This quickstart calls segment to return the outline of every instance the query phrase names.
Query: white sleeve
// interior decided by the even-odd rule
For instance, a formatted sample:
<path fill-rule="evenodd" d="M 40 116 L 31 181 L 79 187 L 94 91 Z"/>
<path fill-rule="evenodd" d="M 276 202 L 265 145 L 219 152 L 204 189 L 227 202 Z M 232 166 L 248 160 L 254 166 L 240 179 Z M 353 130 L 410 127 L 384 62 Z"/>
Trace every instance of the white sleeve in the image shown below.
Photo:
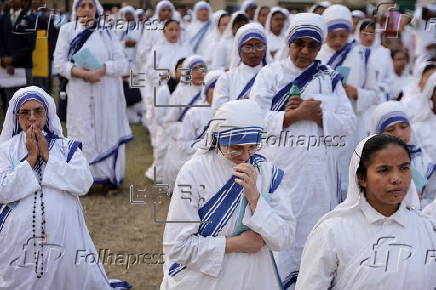
<path fill-rule="evenodd" d="M 38 180 L 29 163 L 25 160 L 20 163 L 18 159 L 15 166 L 12 163 L 6 149 L 3 145 L 0 149 L 0 203 L 4 204 L 16 201 L 32 194 L 41 188 L 40 187 Z"/>
<path fill-rule="evenodd" d="M 212 69 L 215 70 L 224 70 L 228 69 L 227 64 L 227 59 L 225 46 L 221 43 L 219 43 L 217 49 L 216 49 L 212 59 Z"/>
<path fill-rule="evenodd" d="M 111 43 L 110 48 L 111 46 L 111 59 L 105 62 L 106 68 L 106 75 L 114 77 L 121 77 L 125 75 L 129 74 L 129 63 L 125 56 L 124 52 L 120 43 L 113 32 L 109 31 L 111 34 L 108 38 Z"/>
<path fill-rule="evenodd" d="M 349 100 L 341 83 L 338 83 L 334 91 L 334 96 L 339 100 L 336 102 L 337 106 L 335 112 L 323 111 L 323 120 L 324 136 L 351 136 L 354 130 L 356 122 L 356 117 L 353 111 L 350 100 Z"/>
<path fill-rule="evenodd" d="M 213 95 L 212 107 L 212 111 L 214 112 L 223 104 L 229 101 L 230 97 L 229 86 L 229 73 L 225 73 L 221 76 L 220 76 L 216 83 Z"/>
<path fill-rule="evenodd" d="M 55 48 L 53 56 L 53 63 L 54 73 L 58 73 L 68 79 L 71 79 L 71 70 L 73 66 L 72 62 L 68 61 L 68 53 L 71 40 L 70 39 L 71 36 L 69 34 L 72 32 L 68 29 L 70 24 L 68 24 L 61 26 Z"/>
<path fill-rule="evenodd" d="M 199 229 L 200 223 L 167 223 L 165 229 L 163 242 L 164 247 L 169 249 L 167 253 L 171 263 L 179 263 L 193 270 L 210 276 L 217 277 L 221 270 L 225 252 L 226 240 L 226 236 L 219 236 L 215 237 L 211 236 L 205 237 L 197 234 Z M 176 184 L 171 200 L 168 213 L 167 221 L 201 221 L 198 214 L 199 202 L 199 190 L 198 175 L 202 172 L 194 172 L 188 169 L 186 165 L 191 165 L 186 163 L 177 176 L 175 184 Z M 187 188 L 180 185 L 191 185 L 191 193 L 187 193 Z"/>
<path fill-rule="evenodd" d="M 93 177 L 89 168 L 88 162 L 78 147 L 69 163 L 63 160 L 52 154 L 49 155 L 49 159 L 44 170 L 43 179 L 41 185 L 68 192 L 73 195 L 81 196 L 86 195 L 93 182 Z"/>
<path fill-rule="evenodd" d="M 382 102 L 379 91 L 376 77 L 376 73 L 375 68 L 368 64 L 367 68 L 367 72 L 364 77 L 365 81 L 362 87 L 356 88 L 358 92 L 358 97 L 355 102 L 356 106 L 356 112 L 361 112 L 365 111 L 372 106 L 378 104 Z"/>
<path fill-rule="evenodd" d="M 309 235 L 303 250 L 300 268 L 295 289 L 298 290 L 308 290 L 331 289 L 331 285 L 336 271 L 338 263 L 336 253 L 336 249 L 334 237 L 329 232 L 322 224 L 315 229 Z"/>
<path fill-rule="evenodd" d="M 279 136 L 281 131 L 283 130 L 284 111 L 271 111 L 272 98 L 273 98 L 279 88 L 275 88 L 272 82 L 273 80 L 268 75 L 268 73 L 264 67 L 258 74 L 252 88 L 250 92 L 250 98 L 257 102 L 260 108 L 264 111 L 265 115 L 264 124 L 268 135 L 272 135 Z"/>
<path fill-rule="evenodd" d="M 245 215 L 242 223 L 254 231 L 260 234 L 269 248 L 274 251 L 278 251 L 286 249 L 290 247 L 295 237 L 296 220 L 292 212 L 291 205 L 290 195 L 283 182 L 282 182 L 276 190 L 271 194 L 271 201 L 269 204 L 262 194 L 259 199 L 253 215 Z M 246 210 L 251 210 L 249 206 L 247 206 Z"/>

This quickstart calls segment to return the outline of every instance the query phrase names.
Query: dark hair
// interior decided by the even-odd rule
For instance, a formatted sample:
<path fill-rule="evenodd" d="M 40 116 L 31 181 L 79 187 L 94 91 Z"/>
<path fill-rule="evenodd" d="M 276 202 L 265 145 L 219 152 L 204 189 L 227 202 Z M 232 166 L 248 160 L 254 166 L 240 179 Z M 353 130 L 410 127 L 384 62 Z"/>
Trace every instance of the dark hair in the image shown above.
<path fill-rule="evenodd" d="M 259 8 L 259 12 L 262 10 L 266 9 L 270 9 L 270 7 L 268 6 L 262 6 Z"/>
<path fill-rule="evenodd" d="M 404 53 L 406 57 L 408 63 L 409 61 L 409 54 L 407 50 L 402 48 L 400 49 L 393 49 L 391 52 L 391 56 L 392 60 L 393 60 L 396 54 L 400 53 Z"/>
<path fill-rule="evenodd" d="M 219 25 L 223 17 L 229 16 L 229 14 L 227 13 L 223 13 L 220 17 L 217 23 L 219 27 Z"/>
<path fill-rule="evenodd" d="M 180 27 L 180 23 L 176 20 L 172 19 L 168 19 L 170 20 L 165 21 L 163 28 L 163 29 L 167 28 L 168 25 L 174 22 L 175 23 L 177 23 Z"/>
<path fill-rule="evenodd" d="M 357 175 L 361 177 L 366 177 L 367 169 L 371 161 L 372 157 L 375 153 L 384 149 L 389 145 L 396 145 L 402 147 L 407 153 L 410 159 L 411 155 L 406 143 L 397 137 L 391 135 L 385 134 L 378 134 L 368 139 L 364 145 L 360 159 L 359 166 L 357 170 Z"/>
<path fill-rule="evenodd" d="M 237 23 L 244 22 L 249 23 L 249 21 L 248 17 L 244 14 L 238 14 L 235 18 L 232 23 L 232 29 Z"/>
<path fill-rule="evenodd" d="M 436 68 L 436 65 L 434 64 L 429 64 L 427 65 L 426 65 L 422 72 L 422 76 L 428 71 L 429 71 Z"/>
<path fill-rule="evenodd" d="M 182 65 L 182 64 L 186 59 L 186 57 L 182 57 L 184 58 L 180 58 L 177 62 L 175 66 L 175 70 L 177 70 L 177 67 L 181 65 Z"/>
<path fill-rule="evenodd" d="M 375 22 L 371 19 L 364 19 L 364 21 L 363 19 L 359 28 L 359 32 L 362 32 L 364 29 L 369 28 L 373 28 L 375 31 L 376 27 Z"/>
<path fill-rule="evenodd" d="M 286 17 L 286 15 L 280 10 L 278 10 L 274 12 L 271 16 L 271 18 L 275 15 L 280 13 L 281 14 Z"/>

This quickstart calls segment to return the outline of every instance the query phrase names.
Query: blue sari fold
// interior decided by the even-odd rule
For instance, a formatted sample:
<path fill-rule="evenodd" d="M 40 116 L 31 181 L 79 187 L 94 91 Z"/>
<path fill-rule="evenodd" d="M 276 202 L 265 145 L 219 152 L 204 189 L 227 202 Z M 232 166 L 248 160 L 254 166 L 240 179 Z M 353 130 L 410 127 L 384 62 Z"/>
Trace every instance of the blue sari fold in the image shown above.
<path fill-rule="evenodd" d="M 200 220 L 205 222 L 200 224 L 197 234 L 204 237 L 211 236 L 217 236 L 231 218 L 243 197 L 243 192 L 242 194 L 243 187 L 235 182 L 236 176 L 232 175 L 225 185 L 200 208 L 199 208 L 198 213 Z M 267 159 L 261 155 L 255 154 L 249 158 L 248 162 L 256 168 L 259 168 L 259 163 L 264 161 Z M 170 266 L 168 272 L 170 276 L 174 276 L 178 273 L 186 268 L 186 266 L 176 263 L 175 263 Z"/>
<path fill-rule="evenodd" d="M 197 53 L 198 48 L 205 35 L 209 28 L 211 24 L 209 20 L 191 39 L 191 43 L 193 44 L 193 52 L 196 53 Z"/>
<path fill-rule="evenodd" d="M 193 104 L 201 97 L 201 89 L 191 100 L 188 105 L 185 106 L 181 114 L 177 120 L 179 122 L 183 121 L 184 118 L 187 112 L 191 109 Z"/>
<path fill-rule="evenodd" d="M 335 90 L 337 83 L 342 80 L 342 76 L 338 72 L 332 71 L 326 66 L 321 64 L 319 60 L 315 60 L 313 64 L 310 66 L 292 81 L 286 85 L 286 86 L 279 90 L 272 100 L 271 111 L 284 111 L 287 102 L 290 97 L 288 93 L 293 85 L 297 86 L 300 91 L 302 92 L 308 83 L 313 80 L 318 73 L 322 72 L 329 73 L 332 78 L 332 90 Z"/>
<path fill-rule="evenodd" d="M 354 41 L 349 43 L 348 43 L 341 49 L 335 52 L 327 63 L 327 65 L 331 66 L 334 69 L 336 69 L 336 67 L 342 65 L 342 64 L 348 55 L 348 54 L 354 46 L 357 43 Z"/>
<path fill-rule="evenodd" d="M 239 100 L 245 98 L 247 96 L 255 81 L 257 74 L 251 78 L 247 83 L 240 93 L 237 98 Z"/>

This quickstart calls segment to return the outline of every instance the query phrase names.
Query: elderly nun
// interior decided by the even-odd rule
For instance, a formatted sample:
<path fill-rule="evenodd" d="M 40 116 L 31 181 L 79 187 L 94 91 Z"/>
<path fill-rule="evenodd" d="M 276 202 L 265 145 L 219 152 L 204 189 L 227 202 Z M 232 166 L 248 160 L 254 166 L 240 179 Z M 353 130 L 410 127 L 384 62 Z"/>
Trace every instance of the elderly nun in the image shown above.
<path fill-rule="evenodd" d="M 351 134 L 355 119 L 350 103 L 341 84 L 341 76 L 333 70 L 315 60 L 324 38 L 325 25 L 322 16 L 311 13 L 300 13 L 293 18 L 288 33 L 289 57 L 261 68 L 249 96 L 258 103 L 264 112 L 267 126 L 266 147 L 264 153 L 272 162 L 285 171 L 284 183 L 289 187 L 292 206 L 297 219 L 296 240 L 291 249 L 276 254 L 280 273 L 286 287 L 291 287 L 297 278 L 301 254 L 306 238 L 313 226 L 320 217 L 335 207 L 341 199 L 338 195 L 338 153 L 345 144 L 345 138 Z"/>
<path fill-rule="evenodd" d="M 225 104 L 216 111 L 214 118 L 202 142 L 202 146 L 182 168 L 177 177 L 175 190 L 171 200 L 167 220 L 180 222 L 166 224 L 163 240 L 163 251 L 167 253 L 164 268 L 164 278 L 160 289 L 175 289 L 179 290 L 204 289 L 216 290 L 223 289 L 282 289 L 271 251 L 278 251 L 289 247 L 294 237 L 294 220 L 290 204 L 290 197 L 282 182 L 283 171 L 269 163 L 264 156 L 256 154 L 262 139 L 263 113 L 255 102 L 250 100 L 232 101 Z"/>
<path fill-rule="evenodd" d="M 433 201 L 436 197 L 436 171 L 435 163 L 425 151 L 421 147 L 417 142 L 413 130 L 409 116 L 408 116 L 406 107 L 400 102 L 396 101 L 388 101 L 377 106 L 373 113 L 371 133 L 376 134 L 380 134 L 382 133 L 392 135 L 397 137 L 407 144 L 411 157 L 411 168 L 413 181 L 421 200 L 421 208 L 423 208 Z"/>
<path fill-rule="evenodd" d="M 267 52 L 267 41 L 265 32 L 262 26 L 257 23 L 251 23 L 241 27 L 236 34 L 232 50 L 230 70 L 225 73 L 218 81 L 214 93 L 213 106 L 213 110 L 215 110 L 224 103 L 233 99 L 241 99 L 248 98 L 251 89 L 254 83 L 257 74 L 263 66 L 267 64 L 267 60 L 269 56 Z"/>
<path fill-rule="evenodd" d="M 0 288 L 7 289 L 112 289 L 115 285 L 129 287 L 127 283 L 110 283 L 102 266 L 97 259 L 98 255 L 85 222 L 83 210 L 79 198 L 87 193 L 93 182 L 93 178 L 87 160 L 81 150 L 80 142 L 63 137 L 61 124 L 56 112 L 54 100 L 40 88 L 32 86 L 18 90 L 10 101 L 0 138 Z"/>
<path fill-rule="evenodd" d="M 417 201 L 412 179 L 410 154 L 405 143 L 393 136 L 382 134 L 372 136 L 361 141 L 354 151 L 349 168 L 349 185 L 346 200 L 331 212 L 325 215 L 313 229 L 309 236 L 303 252 L 302 263 L 296 287 L 298 290 L 333 289 L 384 289 L 388 290 L 407 289 L 433 289 L 436 284 L 436 264 L 435 260 L 436 238 L 436 220 L 426 216 L 416 209 Z"/>
<path fill-rule="evenodd" d="M 125 166 L 125 144 L 133 139 L 127 117 L 125 100 L 122 83 L 122 76 L 128 71 L 128 63 L 125 57 L 121 45 L 112 30 L 98 28 L 96 18 L 104 13 L 98 0 L 75 0 L 72 8 L 74 21 L 66 24 L 61 27 L 54 54 L 54 68 L 62 75 L 68 79 L 66 90 L 68 96 L 67 117 L 66 125 L 69 137 L 79 141 L 83 144 L 83 152 L 89 163 L 94 179 L 94 183 L 107 185 L 111 190 L 116 188 L 123 182 Z"/>

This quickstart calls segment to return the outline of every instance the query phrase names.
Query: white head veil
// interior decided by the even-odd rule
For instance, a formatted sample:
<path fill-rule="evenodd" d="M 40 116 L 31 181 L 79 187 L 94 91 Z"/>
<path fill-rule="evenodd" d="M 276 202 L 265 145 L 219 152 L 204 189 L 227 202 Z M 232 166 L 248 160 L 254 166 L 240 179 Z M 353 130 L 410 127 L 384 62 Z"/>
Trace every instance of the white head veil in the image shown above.
<path fill-rule="evenodd" d="M 285 20 L 283 28 L 279 36 L 284 36 L 287 30 L 289 23 L 289 12 L 285 11 L 286 10 L 280 7 L 276 6 L 274 7 L 272 7 L 268 15 L 266 20 L 265 29 L 267 33 L 272 33 L 271 30 L 271 21 L 273 14 L 279 12 L 283 14 L 285 18 Z"/>
<path fill-rule="evenodd" d="M 83 0 L 74 0 L 71 11 L 71 21 L 76 21 L 77 13 L 78 12 L 76 12 L 80 4 Z M 101 4 L 98 0 L 92 0 L 94 3 L 96 7 L 97 17 L 102 17 L 104 10 Z"/>
<path fill-rule="evenodd" d="M 247 41 L 254 38 L 261 40 L 267 46 L 267 40 L 265 32 L 263 26 L 258 23 L 249 23 L 249 24 L 242 26 L 238 31 L 235 36 L 234 40 L 231 54 L 231 58 L 230 69 L 234 69 L 241 63 L 240 50 L 241 46 Z M 265 66 L 269 61 L 266 57 L 271 55 L 267 51 L 267 47 L 265 50 L 265 56 L 263 61 Z"/>
<path fill-rule="evenodd" d="M 257 8 L 257 3 L 255 1 L 251 0 L 245 0 L 242 4 L 240 10 L 241 11 L 243 11 L 245 13 L 247 9 L 253 6 L 256 6 Z"/>
<path fill-rule="evenodd" d="M 372 116 L 371 129 L 371 134 L 380 134 L 384 132 L 386 128 L 396 123 L 401 122 L 406 122 L 410 124 L 410 119 L 406 112 L 407 112 L 405 105 L 398 101 L 392 101 L 392 100 L 383 103 L 377 106 L 373 112 Z"/>
<path fill-rule="evenodd" d="M 433 72 L 429 78 L 428 78 L 426 83 L 424 87 L 421 91 L 421 94 L 418 95 L 416 99 L 417 109 L 417 114 L 414 116 L 413 121 L 418 122 L 430 120 L 434 120 L 436 123 L 436 116 L 432 110 L 433 103 L 431 99 L 433 94 L 433 92 L 436 86 L 436 72 Z M 436 132 L 435 133 L 436 136 Z"/>
<path fill-rule="evenodd" d="M 202 99 L 206 101 L 208 89 L 215 88 L 215 85 L 220 76 L 225 73 L 221 70 L 212 70 L 214 71 L 209 71 L 204 78 L 204 88 L 202 92 Z"/>
<path fill-rule="evenodd" d="M 30 86 L 28 87 L 22 88 L 17 91 L 9 102 L 9 106 L 5 118 L 2 131 L 0 135 L 0 143 L 3 143 L 22 131 L 17 118 L 17 112 L 24 103 L 29 100 L 35 100 L 43 104 L 46 112 L 47 121 L 44 130 L 63 138 L 61 123 L 56 113 L 56 107 L 53 98 L 42 89 L 35 86 Z"/>
<path fill-rule="evenodd" d="M 323 14 L 327 28 L 328 32 L 339 30 L 346 30 L 351 32 L 352 28 L 352 20 L 351 11 L 345 6 L 339 4 L 335 4 L 326 9 Z"/>
<path fill-rule="evenodd" d="M 353 152 L 349 168 L 348 180 L 349 180 L 347 192 L 347 196 L 344 202 L 340 204 L 332 211 L 324 215 L 317 223 L 314 227 L 313 230 L 320 224 L 325 221 L 331 218 L 335 217 L 342 216 L 348 212 L 349 210 L 354 208 L 358 205 L 360 198 L 364 198 L 363 193 L 360 188 L 357 175 L 357 171 L 359 167 L 360 160 L 365 143 L 376 135 L 372 135 L 360 141 L 360 142 L 357 146 Z M 408 207 L 418 209 L 420 208 L 420 201 L 419 201 L 415 186 L 412 179 L 407 193 L 402 202 Z"/>
<path fill-rule="evenodd" d="M 195 154 L 195 155 L 208 153 L 215 149 L 218 143 L 218 142 L 223 145 L 261 144 L 261 135 L 263 130 L 264 120 L 264 115 L 257 103 L 255 101 L 247 99 L 242 100 L 232 100 L 224 104 L 218 108 L 209 124 L 209 127 L 200 144 L 200 147 Z"/>
<path fill-rule="evenodd" d="M 162 9 L 166 7 L 168 7 L 170 8 L 172 12 L 172 17 L 170 18 L 173 18 L 175 10 L 174 4 L 169 1 L 165 0 L 161 0 L 156 6 L 155 12 L 152 18 L 154 20 L 160 20 L 159 18 L 159 14 Z"/>
<path fill-rule="evenodd" d="M 213 16 L 213 12 L 211 8 L 210 4 L 204 1 L 199 1 L 194 5 L 192 15 L 192 22 L 190 23 L 194 23 L 198 21 L 197 16 L 198 11 L 202 9 L 208 9 L 209 13 L 209 21 L 212 21 Z"/>

